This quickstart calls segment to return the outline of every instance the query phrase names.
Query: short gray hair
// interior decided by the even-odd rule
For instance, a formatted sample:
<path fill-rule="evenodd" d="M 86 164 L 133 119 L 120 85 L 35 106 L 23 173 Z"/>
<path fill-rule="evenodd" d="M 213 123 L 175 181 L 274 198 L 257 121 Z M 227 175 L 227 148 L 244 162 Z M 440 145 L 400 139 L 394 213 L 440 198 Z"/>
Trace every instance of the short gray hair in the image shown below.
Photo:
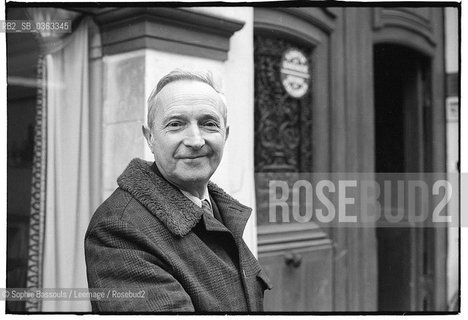
<path fill-rule="evenodd" d="M 164 87 L 170 83 L 183 80 L 190 80 L 197 81 L 208 84 L 211 87 L 219 94 L 221 100 L 224 105 L 224 109 L 222 113 L 225 125 L 227 121 L 227 116 L 226 105 L 223 93 L 219 89 L 217 85 L 213 79 L 212 73 L 208 71 L 204 72 L 200 71 L 190 71 L 178 69 L 175 69 L 160 79 L 156 86 L 151 93 L 147 101 L 148 106 L 147 123 L 150 130 L 153 126 L 154 118 L 157 106 L 156 105 L 156 96 Z"/>

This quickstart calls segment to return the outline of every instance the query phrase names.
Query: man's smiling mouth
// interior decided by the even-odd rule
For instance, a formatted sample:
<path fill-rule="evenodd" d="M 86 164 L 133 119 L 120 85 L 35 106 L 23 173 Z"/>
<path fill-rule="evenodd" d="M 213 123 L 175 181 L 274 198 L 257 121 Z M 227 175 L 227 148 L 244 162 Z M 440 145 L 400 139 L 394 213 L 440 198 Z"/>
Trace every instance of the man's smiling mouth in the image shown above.
<path fill-rule="evenodd" d="M 184 159 L 191 160 L 200 158 L 208 156 L 205 154 L 201 154 L 203 155 L 198 155 L 188 156 L 180 157 L 180 159 Z"/>

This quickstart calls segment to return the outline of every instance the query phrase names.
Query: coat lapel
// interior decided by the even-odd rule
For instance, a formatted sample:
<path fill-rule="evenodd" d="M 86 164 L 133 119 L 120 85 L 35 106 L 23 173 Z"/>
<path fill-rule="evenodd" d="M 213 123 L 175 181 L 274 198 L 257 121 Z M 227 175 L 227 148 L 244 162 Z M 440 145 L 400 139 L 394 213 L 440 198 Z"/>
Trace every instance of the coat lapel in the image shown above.
<path fill-rule="evenodd" d="M 243 205 L 226 193 L 220 188 L 212 182 L 209 182 L 208 187 L 210 194 L 218 207 L 219 210 L 226 228 L 230 230 L 234 237 L 238 239 L 242 237 L 246 224 L 250 216 L 252 209 L 248 207 Z"/>

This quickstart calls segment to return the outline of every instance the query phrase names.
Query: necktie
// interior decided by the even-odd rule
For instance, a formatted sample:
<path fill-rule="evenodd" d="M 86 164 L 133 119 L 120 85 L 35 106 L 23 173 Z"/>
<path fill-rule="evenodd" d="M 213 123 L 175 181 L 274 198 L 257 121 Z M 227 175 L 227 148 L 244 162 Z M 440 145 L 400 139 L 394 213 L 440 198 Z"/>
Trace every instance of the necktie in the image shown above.
<path fill-rule="evenodd" d="M 209 204 L 208 200 L 204 199 L 202 202 L 202 208 L 206 213 L 212 217 L 214 216 L 212 211 L 210 203 Z"/>

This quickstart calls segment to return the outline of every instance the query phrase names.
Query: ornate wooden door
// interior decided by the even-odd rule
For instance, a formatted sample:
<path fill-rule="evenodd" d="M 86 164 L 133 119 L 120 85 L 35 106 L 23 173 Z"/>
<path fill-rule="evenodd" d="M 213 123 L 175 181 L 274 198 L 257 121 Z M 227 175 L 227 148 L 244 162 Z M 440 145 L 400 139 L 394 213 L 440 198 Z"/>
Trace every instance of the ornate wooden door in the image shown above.
<path fill-rule="evenodd" d="M 278 180 L 293 182 L 310 174 L 312 170 L 312 132 L 313 82 L 305 75 L 304 85 L 308 88 L 308 92 L 300 98 L 292 96 L 284 87 L 280 69 L 285 52 L 300 52 L 305 56 L 306 62 L 302 67 L 313 72 L 313 46 L 299 43 L 282 37 L 257 34 L 254 39 L 255 71 L 255 161 L 258 225 L 259 260 L 272 280 L 275 290 L 265 292 L 265 311 L 311 311 L 332 310 L 332 271 L 332 243 L 326 232 L 314 221 L 300 220 L 291 215 L 292 209 L 287 214 L 279 213 L 272 215 L 270 211 L 272 190 L 269 186 L 269 181 Z M 289 208 L 295 205 L 299 205 L 299 213 L 309 204 L 301 197 L 299 201 L 289 201 Z M 288 191 L 287 199 L 291 199 L 291 190 Z M 300 74 L 290 71 L 293 75 Z"/>
<path fill-rule="evenodd" d="M 265 309 L 280 311 L 376 311 L 376 257 L 375 234 L 373 227 L 344 228 L 336 220 L 326 224 L 317 222 L 315 211 L 311 219 L 295 220 L 294 212 L 307 208 L 307 200 L 291 201 L 291 194 L 287 195 L 290 209 L 287 216 L 277 212 L 270 216 L 270 195 L 275 196 L 275 192 L 269 192 L 267 182 L 277 178 L 291 181 L 298 180 L 312 181 L 313 190 L 319 178 L 317 173 L 344 172 L 374 172 L 372 65 L 372 39 L 371 32 L 372 10 L 360 8 L 343 8 L 304 7 L 300 8 L 254 8 L 255 44 L 255 161 L 259 259 L 270 276 L 275 287 L 265 293 Z M 289 96 L 282 82 L 280 62 L 288 49 L 300 51 L 307 61 L 309 93 L 299 98 Z"/>

